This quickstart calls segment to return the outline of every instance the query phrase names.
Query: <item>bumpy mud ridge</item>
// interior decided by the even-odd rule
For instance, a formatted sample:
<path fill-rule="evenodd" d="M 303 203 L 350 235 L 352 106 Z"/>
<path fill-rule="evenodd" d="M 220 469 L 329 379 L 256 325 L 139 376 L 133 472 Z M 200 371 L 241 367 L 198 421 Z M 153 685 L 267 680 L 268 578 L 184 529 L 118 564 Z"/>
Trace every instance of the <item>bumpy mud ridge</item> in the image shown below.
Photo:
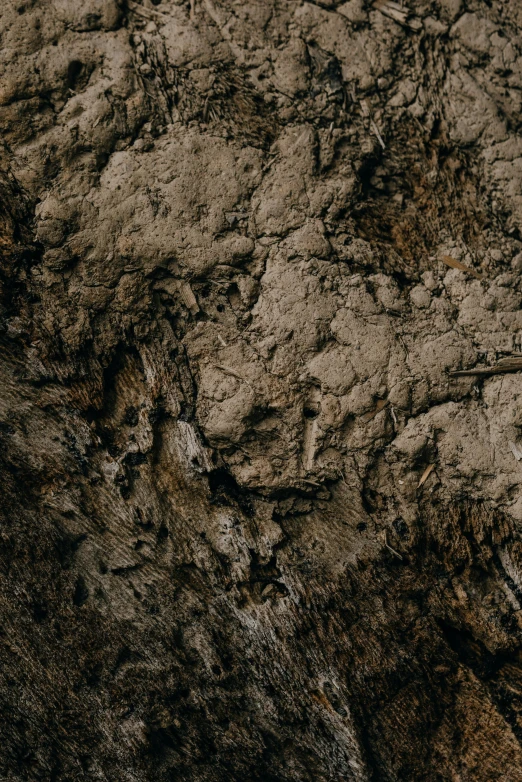
<path fill-rule="evenodd" d="M 522 4 L 516 0 L 411 0 L 406 4 L 355 0 L 3 0 L 0 6 L 0 188 L 1 314 L 0 777 L 6 781 L 213 782 L 522 781 L 522 373 L 453 377 L 452 370 L 491 366 L 522 351 Z"/>

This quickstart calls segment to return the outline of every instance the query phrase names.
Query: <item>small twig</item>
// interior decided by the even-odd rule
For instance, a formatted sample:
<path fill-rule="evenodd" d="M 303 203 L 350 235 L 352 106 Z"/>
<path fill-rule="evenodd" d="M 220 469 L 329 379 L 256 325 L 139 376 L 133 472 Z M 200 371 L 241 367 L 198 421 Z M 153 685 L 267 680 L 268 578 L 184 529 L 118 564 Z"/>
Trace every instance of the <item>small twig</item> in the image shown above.
<path fill-rule="evenodd" d="M 490 367 L 479 367 L 455 371 L 449 373 L 451 377 L 473 376 L 478 375 L 486 376 L 506 373 L 522 371 L 522 358 L 511 357 L 501 360 L 497 365 Z"/>
<path fill-rule="evenodd" d="M 361 420 L 365 423 L 369 422 L 371 420 L 381 411 L 388 405 L 388 399 L 379 399 L 376 404 L 376 407 L 371 411 L 361 416 Z"/>
<path fill-rule="evenodd" d="M 422 22 L 418 19 L 414 17 L 412 19 L 409 9 L 403 7 L 403 6 L 389 0 L 378 0 L 374 5 L 375 8 L 385 15 L 392 19 L 399 24 L 415 31 L 419 31 L 422 27 Z"/>
<path fill-rule="evenodd" d="M 387 530 L 383 530 L 383 539 L 385 547 L 392 553 L 400 560 L 402 561 L 403 559 L 402 555 L 397 551 L 388 543 Z"/>
<path fill-rule="evenodd" d="M 343 471 L 340 467 L 337 467 L 337 469 L 336 473 L 339 478 L 342 482 L 346 486 L 349 488 L 345 478 L 345 475 Z"/>
<path fill-rule="evenodd" d="M 212 365 L 218 369 L 225 373 L 238 379 L 244 382 L 246 382 L 242 376 L 240 374 L 233 370 L 225 366 L 217 364 Z"/>
<path fill-rule="evenodd" d="M 434 463 L 431 464 L 427 466 L 427 467 L 423 473 L 419 481 L 417 488 L 418 488 L 422 487 L 435 467 Z"/>
<path fill-rule="evenodd" d="M 448 266 L 455 269 L 468 273 L 480 280 L 484 279 L 483 275 L 480 274 L 473 269 L 458 261 L 450 256 L 444 255 L 441 260 Z"/>
<path fill-rule="evenodd" d="M 148 9 L 143 8 L 143 7 L 136 3 L 133 3 L 132 0 L 127 0 L 127 4 L 130 11 L 135 13 L 140 16 L 148 20 L 150 20 L 153 18 Z"/>
<path fill-rule="evenodd" d="M 127 0 L 128 9 L 150 20 L 155 16 L 165 19 L 168 19 L 169 17 L 161 12 L 154 9 L 145 8 L 138 3 L 134 2 L 134 0 Z"/>
<path fill-rule="evenodd" d="M 318 482 L 311 479 L 304 478 L 300 479 L 305 483 L 313 486 L 316 487 L 322 488 L 322 484 Z"/>
<path fill-rule="evenodd" d="M 380 133 L 376 124 L 372 118 L 370 122 L 372 128 L 378 140 L 381 145 L 383 150 L 385 149 L 385 144 Z"/>
<path fill-rule="evenodd" d="M 385 149 L 385 144 L 377 126 L 371 115 L 371 111 L 366 100 L 361 98 L 360 103 L 361 110 L 364 117 L 369 119 L 371 129 L 372 129 L 383 149 Z"/>

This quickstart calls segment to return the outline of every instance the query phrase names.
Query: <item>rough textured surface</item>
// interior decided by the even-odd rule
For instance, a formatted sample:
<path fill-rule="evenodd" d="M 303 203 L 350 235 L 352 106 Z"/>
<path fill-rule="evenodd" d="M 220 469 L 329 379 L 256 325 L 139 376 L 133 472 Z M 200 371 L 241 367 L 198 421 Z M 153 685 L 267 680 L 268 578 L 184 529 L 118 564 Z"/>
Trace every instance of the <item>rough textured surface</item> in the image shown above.
<path fill-rule="evenodd" d="M 522 375 L 452 378 L 448 371 L 491 364 L 522 350 L 522 5 L 512 0 L 419 0 L 406 8 L 363 0 L 303 2 L 299 0 L 4 0 L 0 7 L 0 338 L 0 425 L 2 480 L 0 571 L 0 777 L 7 780 L 229 781 L 522 781 Z M 447 266 L 448 255 L 482 276 Z"/>

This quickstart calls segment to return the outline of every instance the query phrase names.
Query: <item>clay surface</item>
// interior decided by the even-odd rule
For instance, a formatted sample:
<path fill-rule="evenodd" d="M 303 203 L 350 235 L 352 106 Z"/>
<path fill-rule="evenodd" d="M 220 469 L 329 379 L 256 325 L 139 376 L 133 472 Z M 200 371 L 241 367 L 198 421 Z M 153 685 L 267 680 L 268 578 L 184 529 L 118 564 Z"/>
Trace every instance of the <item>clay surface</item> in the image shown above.
<path fill-rule="evenodd" d="M 522 353 L 522 4 L 513 0 L 409 0 L 409 4 L 361 0 L 5 0 L 0 6 L 0 417 L 2 480 L 0 568 L 0 777 L 4 780 L 167 782 L 389 781 L 520 782 L 522 768 L 522 373 L 452 377 L 452 371 L 489 366 Z"/>

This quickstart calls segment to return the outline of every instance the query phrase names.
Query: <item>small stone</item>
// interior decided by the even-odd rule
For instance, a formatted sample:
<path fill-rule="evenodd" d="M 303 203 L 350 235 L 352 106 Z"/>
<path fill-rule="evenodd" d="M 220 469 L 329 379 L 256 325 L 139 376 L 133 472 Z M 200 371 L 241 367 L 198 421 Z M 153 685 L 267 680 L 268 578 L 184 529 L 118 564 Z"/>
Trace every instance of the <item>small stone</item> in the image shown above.
<path fill-rule="evenodd" d="M 421 309 L 424 309 L 429 307 L 431 303 L 431 295 L 428 289 L 423 285 L 418 285 L 411 290 L 410 295 L 411 300 L 415 306 Z"/>

